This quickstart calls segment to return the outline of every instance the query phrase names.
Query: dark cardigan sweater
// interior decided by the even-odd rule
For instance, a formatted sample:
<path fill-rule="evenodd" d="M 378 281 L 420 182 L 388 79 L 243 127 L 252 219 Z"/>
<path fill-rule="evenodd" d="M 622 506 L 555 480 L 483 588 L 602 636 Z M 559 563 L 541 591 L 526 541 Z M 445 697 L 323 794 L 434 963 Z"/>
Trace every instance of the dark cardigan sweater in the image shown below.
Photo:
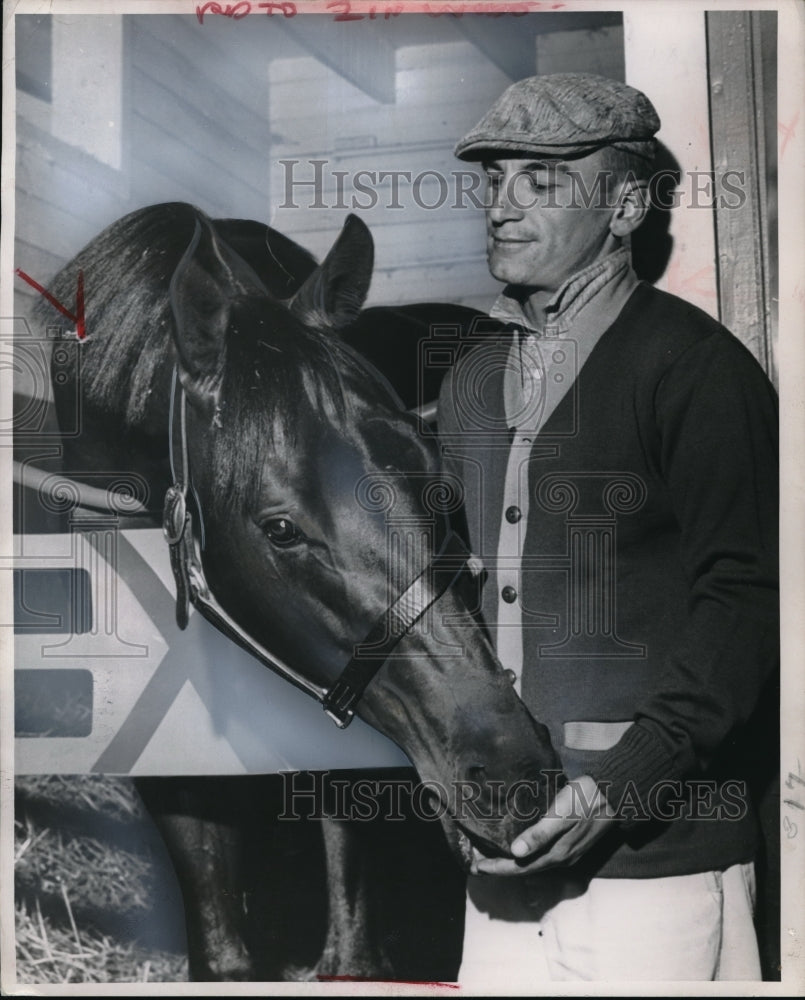
<path fill-rule="evenodd" d="M 590 773 L 603 787 L 611 804 L 619 807 L 624 821 L 581 862 L 593 874 L 612 877 L 655 877 L 722 868 L 752 858 L 756 844 L 755 819 L 738 782 L 744 777 L 731 758 L 740 747 L 741 731 L 778 659 L 777 528 L 778 519 L 777 412 L 775 392 L 751 354 L 720 324 L 682 300 L 641 283 L 595 347 L 572 387 L 537 436 L 529 458 L 530 511 L 526 530 L 521 588 L 524 653 L 522 697 L 536 718 L 548 726 L 568 776 Z M 501 373 L 488 374 L 481 406 L 464 406 L 483 355 L 513 334 L 498 331 L 461 358 L 445 380 L 440 398 L 439 427 L 446 469 L 462 478 L 470 543 L 490 568 L 495 565 L 508 441 L 493 428 L 504 426 Z M 564 723 L 573 721 L 625 722 L 635 722 L 615 746 L 602 752 L 565 747 Z M 487 584 L 481 606 L 493 636 L 498 594 Z"/>

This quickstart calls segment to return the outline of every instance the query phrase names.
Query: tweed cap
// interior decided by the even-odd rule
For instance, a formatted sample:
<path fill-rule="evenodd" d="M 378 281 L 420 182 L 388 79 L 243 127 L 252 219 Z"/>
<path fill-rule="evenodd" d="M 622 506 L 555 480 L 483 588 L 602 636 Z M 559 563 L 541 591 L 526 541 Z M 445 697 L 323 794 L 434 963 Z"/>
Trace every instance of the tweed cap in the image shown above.
<path fill-rule="evenodd" d="M 654 136 L 660 127 L 660 120 L 652 104 L 643 93 L 621 82 L 593 74 L 561 73 L 526 78 L 510 86 L 478 123 L 456 145 L 454 154 L 462 160 L 475 161 L 485 159 L 492 151 L 567 157 L 583 155 L 603 146 L 614 145 L 650 158 L 654 155 Z"/>

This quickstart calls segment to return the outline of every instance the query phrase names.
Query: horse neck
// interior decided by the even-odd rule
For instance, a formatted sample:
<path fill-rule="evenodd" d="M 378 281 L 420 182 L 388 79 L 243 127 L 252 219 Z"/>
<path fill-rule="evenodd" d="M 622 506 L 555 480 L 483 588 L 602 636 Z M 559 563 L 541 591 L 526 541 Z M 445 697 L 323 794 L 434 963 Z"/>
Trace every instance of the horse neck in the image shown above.
<path fill-rule="evenodd" d="M 138 477 L 147 483 L 149 495 L 147 505 L 155 514 L 160 515 L 164 495 L 171 483 L 168 448 L 167 407 L 163 416 L 161 433 L 155 434 L 141 427 L 126 428 L 119 419 L 111 419 L 106 410 L 99 410 L 86 403 L 82 410 L 82 429 L 80 434 L 62 438 L 62 470 L 69 477 L 101 488 L 107 485 L 104 481 L 108 475 L 109 483 L 124 481 L 126 476 Z"/>

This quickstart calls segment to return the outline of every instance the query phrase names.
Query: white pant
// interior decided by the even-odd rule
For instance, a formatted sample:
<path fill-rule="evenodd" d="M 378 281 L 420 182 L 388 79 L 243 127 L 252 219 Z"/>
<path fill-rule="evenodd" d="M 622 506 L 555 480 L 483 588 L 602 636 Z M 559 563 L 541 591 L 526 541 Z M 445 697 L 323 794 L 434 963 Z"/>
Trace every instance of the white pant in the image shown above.
<path fill-rule="evenodd" d="M 562 980 L 612 981 L 759 980 L 761 976 L 757 943 L 752 919 L 755 899 L 754 866 L 750 863 L 720 871 L 652 879 L 594 879 L 583 883 L 557 871 L 538 876 L 508 878 L 478 875 L 469 877 L 463 959 L 458 981 L 468 987 L 482 987 L 509 992 L 531 992 L 536 984 Z"/>

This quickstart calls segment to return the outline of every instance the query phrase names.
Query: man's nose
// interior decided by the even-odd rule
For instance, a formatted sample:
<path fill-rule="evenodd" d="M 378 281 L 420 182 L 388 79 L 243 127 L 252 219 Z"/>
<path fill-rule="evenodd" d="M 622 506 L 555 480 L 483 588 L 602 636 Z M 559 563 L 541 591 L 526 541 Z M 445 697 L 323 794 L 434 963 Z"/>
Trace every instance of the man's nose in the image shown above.
<path fill-rule="evenodd" d="M 503 181 L 490 192 L 490 203 L 487 213 L 489 219 L 495 226 L 499 226 L 508 221 L 517 221 L 523 217 L 524 212 L 515 195 L 512 181 Z"/>

